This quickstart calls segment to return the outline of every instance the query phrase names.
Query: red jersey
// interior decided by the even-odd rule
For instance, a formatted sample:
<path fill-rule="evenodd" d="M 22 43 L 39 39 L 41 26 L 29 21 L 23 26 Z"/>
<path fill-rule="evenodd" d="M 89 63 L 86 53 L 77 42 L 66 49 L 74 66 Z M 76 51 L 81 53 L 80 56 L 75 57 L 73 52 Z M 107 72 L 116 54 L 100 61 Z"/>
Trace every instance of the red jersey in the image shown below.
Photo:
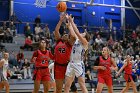
<path fill-rule="evenodd" d="M 35 67 L 48 67 L 48 63 L 49 65 L 48 60 L 53 59 L 53 56 L 50 51 L 46 50 L 44 51 L 38 50 L 33 53 L 33 57 L 31 58 L 37 57 L 35 63 Z"/>
<path fill-rule="evenodd" d="M 54 59 L 56 63 L 63 64 L 67 64 L 70 58 L 71 51 L 72 47 L 67 41 L 67 43 L 63 42 L 61 39 L 57 41 L 54 52 Z"/>
<path fill-rule="evenodd" d="M 99 66 L 103 66 L 107 68 L 104 70 L 99 69 L 98 71 L 98 75 L 102 75 L 100 76 L 106 75 L 110 75 L 111 71 L 110 68 L 112 64 L 111 61 L 111 57 L 109 57 L 106 59 L 104 59 L 101 55 L 99 58 Z"/>
<path fill-rule="evenodd" d="M 129 63 L 124 69 L 125 73 L 128 74 L 132 74 L 132 63 Z"/>

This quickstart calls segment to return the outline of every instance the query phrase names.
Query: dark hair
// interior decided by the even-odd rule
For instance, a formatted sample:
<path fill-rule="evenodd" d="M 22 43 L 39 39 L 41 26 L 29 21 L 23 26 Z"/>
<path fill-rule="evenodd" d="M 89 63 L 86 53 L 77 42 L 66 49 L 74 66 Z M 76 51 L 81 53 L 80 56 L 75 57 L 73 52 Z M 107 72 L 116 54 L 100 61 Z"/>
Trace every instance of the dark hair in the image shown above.
<path fill-rule="evenodd" d="M 90 41 L 90 35 L 87 31 L 85 37 L 88 42 Z"/>

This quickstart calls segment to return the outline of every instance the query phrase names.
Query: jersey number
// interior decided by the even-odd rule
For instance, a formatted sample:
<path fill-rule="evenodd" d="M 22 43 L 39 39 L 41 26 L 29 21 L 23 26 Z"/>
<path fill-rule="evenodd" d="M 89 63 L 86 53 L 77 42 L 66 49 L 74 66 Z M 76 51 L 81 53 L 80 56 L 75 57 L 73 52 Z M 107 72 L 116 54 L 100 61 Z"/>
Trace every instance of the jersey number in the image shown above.
<path fill-rule="evenodd" d="M 61 53 L 65 53 L 65 48 L 59 48 L 59 52 Z"/>

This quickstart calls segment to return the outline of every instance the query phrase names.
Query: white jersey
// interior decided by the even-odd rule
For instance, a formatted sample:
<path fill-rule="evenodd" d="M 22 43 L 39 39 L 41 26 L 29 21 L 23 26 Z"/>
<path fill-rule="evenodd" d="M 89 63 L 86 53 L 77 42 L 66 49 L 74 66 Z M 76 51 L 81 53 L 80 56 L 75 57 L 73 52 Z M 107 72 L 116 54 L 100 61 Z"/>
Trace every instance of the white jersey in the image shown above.
<path fill-rule="evenodd" d="M 52 81 L 56 80 L 54 78 L 54 63 L 51 63 L 48 68 L 49 68 L 51 76 Z"/>
<path fill-rule="evenodd" d="M 68 64 L 67 68 L 66 73 L 65 75 L 71 77 L 75 77 L 73 76 L 80 77 L 78 76 L 85 77 L 85 67 L 83 61 L 83 59 L 85 51 L 84 47 L 81 42 L 77 39 L 74 44 L 72 50 L 71 54 L 70 61 Z"/>
<path fill-rule="evenodd" d="M 76 39 L 76 40 L 72 48 L 71 57 L 70 56 L 70 61 L 73 61 L 75 63 L 76 62 L 83 61 L 83 59 L 85 51 L 84 46 L 81 44 L 83 43 L 78 40 L 80 39 Z"/>
<path fill-rule="evenodd" d="M 4 64 L 0 70 L 0 73 L 3 75 L 1 76 L 0 77 L 3 77 L 5 81 L 6 79 L 7 81 L 7 71 L 9 66 L 8 65 L 8 60 L 3 59 L 0 61 L 4 61 Z"/>

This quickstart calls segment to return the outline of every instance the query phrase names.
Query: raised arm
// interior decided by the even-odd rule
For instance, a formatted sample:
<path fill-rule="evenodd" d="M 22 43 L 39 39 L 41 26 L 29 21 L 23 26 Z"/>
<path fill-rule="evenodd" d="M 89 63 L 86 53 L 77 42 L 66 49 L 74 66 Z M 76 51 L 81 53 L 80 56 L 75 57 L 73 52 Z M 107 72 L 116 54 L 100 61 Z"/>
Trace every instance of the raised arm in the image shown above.
<path fill-rule="evenodd" d="M 60 35 L 59 30 L 62 23 L 65 18 L 65 15 L 61 15 L 60 18 L 60 19 L 56 27 L 54 32 L 55 40 L 56 40 L 60 39 Z"/>
<path fill-rule="evenodd" d="M 75 33 L 71 23 L 70 24 L 68 13 L 66 16 L 68 22 L 66 24 L 69 30 L 70 37 L 69 41 L 68 41 L 70 45 L 73 45 L 77 37 Z"/>
<path fill-rule="evenodd" d="M 72 18 L 70 15 L 70 19 L 69 17 L 70 21 L 70 23 L 71 23 L 75 33 L 79 39 L 82 43 L 85 48 L 88 49 L 88 41 L 84 38 L 83 37 L 80 33 Z"/>

